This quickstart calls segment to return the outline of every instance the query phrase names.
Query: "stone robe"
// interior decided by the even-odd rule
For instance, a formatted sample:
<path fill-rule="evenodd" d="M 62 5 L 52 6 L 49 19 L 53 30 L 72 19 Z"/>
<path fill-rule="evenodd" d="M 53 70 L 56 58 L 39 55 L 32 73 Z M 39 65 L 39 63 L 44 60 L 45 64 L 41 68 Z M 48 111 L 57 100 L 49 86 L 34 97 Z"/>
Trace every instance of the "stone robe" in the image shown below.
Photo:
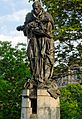
<path fill-rule="evenodd" d="M 31 72 L 33 76 L 33 79 L 36 81 L 44 82 L 50 79 L 51 79 L 52 74 L 53 72 L 54 56 L 54 44 L 52 34 L 53 25 L 53 21 L 52 17 L 49 13 L 45 12 L 42 10 L 40 14 L 37 17 L 33 12 L 32 10 L 32 12 L 27 14 L 26 16 L 25 23 L 24 22 L 25 27 L 23 31 L 24 31 L 24 35 L 26 35 L 29 40 L 29 42 L 27 50 L 27 54 L 30 62 L 30 66 Z"/>

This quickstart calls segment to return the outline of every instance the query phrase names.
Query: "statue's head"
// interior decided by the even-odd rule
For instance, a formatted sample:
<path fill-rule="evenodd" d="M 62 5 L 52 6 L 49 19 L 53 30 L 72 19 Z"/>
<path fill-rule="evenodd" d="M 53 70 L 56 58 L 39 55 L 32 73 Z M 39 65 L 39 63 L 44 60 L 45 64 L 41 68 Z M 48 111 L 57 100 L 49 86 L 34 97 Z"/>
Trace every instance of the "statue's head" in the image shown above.
<path fill-rule="evenodd" d="M 32 6 L 35 14 L 38 15 L 41 11 L 42 10 L 41 3 L 38 1 L 34 1 L 33 5 Z"/>

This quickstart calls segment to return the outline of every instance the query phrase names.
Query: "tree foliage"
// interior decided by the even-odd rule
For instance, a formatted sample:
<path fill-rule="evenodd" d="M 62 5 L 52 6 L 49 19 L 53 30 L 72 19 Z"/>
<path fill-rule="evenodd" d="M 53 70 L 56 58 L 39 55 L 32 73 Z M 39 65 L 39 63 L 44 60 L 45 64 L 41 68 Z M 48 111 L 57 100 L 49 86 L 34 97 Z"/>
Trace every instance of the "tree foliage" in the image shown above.
<path fill-rule="evenodd" d="M 26 54 L 26 46 L 23 44 L 19 44 L 14 48 L 12 47 L 10 42 L 1 42 L 0 40 L 0 119 L 8 119 L 6 118 L 11 119 L 11 118 L 14 119 L 19 119 L 21 114 L 21 95 L 24 83 L 25 83 L 25 78 L 28 74 L 29 78 L 31 76 L 30 73 L 29 66 Z"/>
<path fill-rule="evenodd" d="M 61 119 L 82 119 L 82 86 L 79 84 L 69 84 L 67 87 L 61 88 L 61 95 L 60 102 L 61 100 L 60 105 L 61 115 Z"/>

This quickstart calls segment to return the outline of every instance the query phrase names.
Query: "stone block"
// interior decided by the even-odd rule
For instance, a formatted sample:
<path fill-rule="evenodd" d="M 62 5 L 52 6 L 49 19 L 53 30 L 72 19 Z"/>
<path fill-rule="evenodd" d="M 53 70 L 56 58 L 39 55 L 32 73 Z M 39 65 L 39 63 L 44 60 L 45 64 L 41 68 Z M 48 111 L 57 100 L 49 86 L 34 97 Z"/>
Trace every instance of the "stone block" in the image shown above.
<path fill-rule="evenodd" d="M 30 93 L 30 90 L 28 88 L 27 90 L 23 90 L 22 95 L 24 97 L 28 96 L 26 97 L 28 97 Z"/>
<path fill-rule="evenodd" d="M 44 107 L 50 107 L 50 101 L 49 96 L 37 96 L 37 108 Z"/>
<path fill-rule="evenodd" d="M 56 110 L 56 119 L 60 119 L 60 107 L 57 107 Z"/>
<path fill-rule="evenodd" d="M 51 118 L 49 119 L 59 119 L 57 118 L 56 117 L 56 108 L 51 108 Z"/>
<path fill-rule="evenodd" d="M 50 112 L 49 108 L 44 108 L 46 107 L 42 108 L 39 108 L 38 113 L 37 111 L 37 115 L 38 119 L 51 119 L 50 116 Z"/>
<path fill-rule="evenodd" d="M 31 107 L 31 100 L 28 98 L 22 97 L 22 107 Z"/>
<path fill-rule="evenodd" d="M 44 101 L 44 97 L 42 96 L 37 96 L 37 108 L 44 107 L 45 103 Z"/>
<path fill-rule="evenodd" d="M 49 96 L 44 96 L 44 107 L 50 107 L 50 101 Z"/>
<path fill-rule="evenodd" d="M 50 96 L 50 95 L 47 91 L 46 89 L 38 89 L 37 92 L 37 96 Z"/>
<path fill-rule="evenodd" d="M 21 115 L 21 119 L 30 119 L 30 115 L 32 114 L 32 108 L 22 108 Z"/>
<path fill-rule="evenodd" d="M 30 119 L 37 119 L 37 114 L 32 114 L 30 117 Z"/>
<path fill-rule="evenodd" d="M 37 89 L 37 93 L 36 94 L 36 90 L 30 90 L 26 91 L 26 90 L 23 91 L 22 104 L 21 119 L 60 119 L 60 108 L 59 97 L 56 99 L 50 96 L 50 95 L 47 91 L 46 89 Z M 33 108 L 35 108 L 34 106 L 38 106 L 36 107 L 37 109 L 37 111 L 35 112 L 33 112 Z M 36 102 L 33 101 L 34 100 L 32 99 L 37 100 L 36 103 L 36 104 L 37 105 L 31 106 L 33 105 L 31 104 Z M 34 97 L 33 99 L 31 98 L 31 96 Z M 26 97 L 24 96 L 27 95 Z M 34 98 L 36 97 L 36 99 Z"/>
<path fill-rule="evenodd" d="M 60 106 L 59 100 L 59 96 L 57 99 L 52 98 L 54 97 L 49 97 L 49 102 L 50 100 L 49 104 L 50 102 L 50 107 L 54 108 L 53 107 L 55 108 Z"/>

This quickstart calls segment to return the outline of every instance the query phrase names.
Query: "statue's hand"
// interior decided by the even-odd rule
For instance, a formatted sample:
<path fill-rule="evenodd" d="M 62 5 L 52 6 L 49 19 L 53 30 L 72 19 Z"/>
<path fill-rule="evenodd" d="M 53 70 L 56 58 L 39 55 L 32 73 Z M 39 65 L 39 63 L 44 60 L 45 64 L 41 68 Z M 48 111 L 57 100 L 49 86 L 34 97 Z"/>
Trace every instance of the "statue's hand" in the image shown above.
<path fill-rule="evenodd" d="M 15 29 L 18 31 L 23 31 L 24 27 L 25 26 L 19 26 Z"/>
<path fill-rule="evenodd" d="M 22 30 L 21 29 L 21 26 L 19 26 L 15 29 L 18 31 Z"/>

